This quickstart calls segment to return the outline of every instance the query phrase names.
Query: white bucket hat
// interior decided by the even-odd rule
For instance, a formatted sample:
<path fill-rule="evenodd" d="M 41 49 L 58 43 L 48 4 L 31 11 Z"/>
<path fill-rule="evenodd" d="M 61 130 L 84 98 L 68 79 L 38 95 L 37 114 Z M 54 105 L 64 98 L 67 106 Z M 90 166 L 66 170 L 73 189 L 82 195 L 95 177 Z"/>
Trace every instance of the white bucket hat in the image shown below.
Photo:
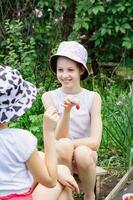
<path fill-rule="evenodd" d="M 88 54 L 87 55 L 87 50 L 82 46 L 84 45 L 82 45 L 77 42 L 73 41 L 64 41 L 62 42 L 61 42 L 56 53 L 56 54 L 53 55 L 50 59 L 50 66 L 53 72 L 56 73 L 56 69 L 57 59 L 59 56 L 63 56 L 71 59 L 79 63 L 83 66 L 85 70 L 83 74 L 82 73 L 81 78 L 82 80 L 88 77 L 89 73 L 87 66 L 86 66 Z"/>
<path fill-rule="evenodd" d="M 32 105 L 32 104 L 36 97 L 36 89 L 34 85 L 24 80 L 21 75 L 19 71 L 8 66 L 4 66 L 0 65 L 0 123 L 3 123 L 8 122 L 11 120 L 13 120 L 20 116 L 24 114 L 26 110 L 30 108 Z"/>

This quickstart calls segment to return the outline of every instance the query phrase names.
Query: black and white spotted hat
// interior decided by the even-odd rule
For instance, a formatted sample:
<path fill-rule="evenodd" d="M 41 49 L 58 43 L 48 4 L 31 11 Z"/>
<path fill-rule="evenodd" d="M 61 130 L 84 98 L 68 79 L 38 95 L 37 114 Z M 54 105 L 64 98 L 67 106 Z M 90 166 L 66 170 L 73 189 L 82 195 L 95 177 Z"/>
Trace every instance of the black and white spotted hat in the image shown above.
<path fill-rule="evenodd" d="M 26 81 L 22 78 L 22 76 L 19 71 L 8 66 L 4 66 L 0 65 L 0 123 L 8 122 L 11 120 L 13 120 L 20 116 L 24 114 L 26 110 L 30 108 L 32 105 L 32 104 L 36 97 L 36 87 L 32 84 Z"/>

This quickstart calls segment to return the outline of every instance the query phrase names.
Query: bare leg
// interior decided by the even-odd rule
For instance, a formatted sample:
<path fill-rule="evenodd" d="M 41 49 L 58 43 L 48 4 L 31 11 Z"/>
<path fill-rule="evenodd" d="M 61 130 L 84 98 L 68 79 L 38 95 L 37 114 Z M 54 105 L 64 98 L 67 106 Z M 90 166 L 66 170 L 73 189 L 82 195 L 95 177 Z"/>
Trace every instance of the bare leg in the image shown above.
<path fill-rule="evenodd" d="M 74 200 L 72 196 L 72 192 L 69 188 L 65 188 L 61 194 L 58 200 Z"/>
<path fill-rule="evenodd" d="M 38 184 L 32 193 L 33 199 L 34 200 L 58 200 L 60 195 L 61 195 L 61 194 L 63 190 L 63 186 L 62 188 L 61 184 L 57 183 L 57 185 L 53 188 L 49 188 L 45 187 L 40 184 Z"/>
<path fill-rule="evenodd" d="M 56 186 L 53 188 L 48 188 L 40 184 L 37 184 L 36 180 L 34 180 L 33 187 L 34 189 L 32 193 L 33 199 L 34 200 L 46 200 L 44 199 L 51 200 L 73 200 L 72 193 L 71 189 L 67 188 L 67 187 L 65 188 L 58 182 Z M 63 142 L 59 143 L 59 147 L 62 148 L 63 148 L 67 146 L 67 144 L 69 149 L 69 147 L 70 141 L 66 139 L 67 140 L 63 140 Z M 43 152 L 39 152 L 41 158 L 44 159 L 44 154 Z M 70 144 L 70 148 L 68 153 L 69 156 L 70 150 L 73 150 L 72 146 Z M 67 160 L 69 160 L 69 164 L 68 165 L 70 164 L 71 166 L 70 158 Z M 63 152 L 65 156 L 65 152 L 63 150 Z M 64 158 L 65 162 L 67 159 L 65 160 Z M 63 144 L 63 147 L 62 146 Z"/>
<path fill-rule="evenodd" d="M 63 191 L 64 187 L 59 183 L 57 183 L 57 185 L 55 187 L 51 188 L 49 188 L 37 183 L 37 182 L 34 177 L 34 182 L 32 187 L 33 189 L 32 195 L 33 199 L 34 200 L 58 200 L 59 198 L 59 197 Z M 39 152 L 40 157 L 43 159 L 44 159 L 44 154 L 43 152 Z"/>
<path fill-rule="evenodd" d="M 71 171 L 72 169 L 72 161 L 73 151 L 74 149 L 73 144 L 71 140 L 67 138 L 63 138 L 59 140 L 58 139 L 56 147 L 57 149 L 58 159 L 58 163 L 61 164 L 66 165 Z M 60 197 L 59 200 L 73 200 L 72 193 L 72 191 L 70 189 L 66 188 L 65 188 Z"/>
<path fill-rule="evenodd" d="M 78 173 L 80 179 L 82 184 L 85 195 L 84 196 L 84 200 L 95 200 L 95 196 L 94 191 L 96 176 L 96 162 L 97 156 L 96 152 L 92 151 L 89 147 L 83 145 L 76 148 L 74 154 L 74 158 L 76 162 Z"/>
<path fill-rule="evenodd" d="M 72 168 L 72 161 L 73 151 L 74 149 L 73 144 L 71 140 L 67 138 L 63 138 L 59 140 L 58 140 L 56 145 L 58 157 L 58 162 L 59 164 L 63 164 L 69 167 L 70 171 Z"/>

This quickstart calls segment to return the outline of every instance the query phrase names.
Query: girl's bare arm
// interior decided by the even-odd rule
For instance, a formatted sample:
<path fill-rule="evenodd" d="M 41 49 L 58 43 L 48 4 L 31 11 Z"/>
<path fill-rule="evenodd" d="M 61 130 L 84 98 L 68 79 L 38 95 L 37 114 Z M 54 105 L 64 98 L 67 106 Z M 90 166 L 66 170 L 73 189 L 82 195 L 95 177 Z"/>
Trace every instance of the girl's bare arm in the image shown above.
<path fill-rule="evenodd" d="M 37 150 L 34 150 L 34 151 L 26 163 L 33 176 L 34 177 L 38 180 L 37 181 L 44 185 L 48 187 L 52 187 L 56 185 L 57 179 L 57 161 L 55 135 L 54 131 L 56 126 L 56 118 L 58 117 L 56 112 L 55 109 L 51 108 L 48 108 L 44 115 L 44 125 L 43 127 L 44 137 L 45 155 L 44 160 L 41 159 Z"/>

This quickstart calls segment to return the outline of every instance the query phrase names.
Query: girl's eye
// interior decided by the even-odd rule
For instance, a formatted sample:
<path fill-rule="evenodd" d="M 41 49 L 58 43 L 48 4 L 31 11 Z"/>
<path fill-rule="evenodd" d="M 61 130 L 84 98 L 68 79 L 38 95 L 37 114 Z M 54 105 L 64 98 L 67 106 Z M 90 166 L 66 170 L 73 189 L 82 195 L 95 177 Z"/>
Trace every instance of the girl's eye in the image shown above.
<path fill-rule="evenodd" d="M 74 71 L 74 69 L 70 68 L 69 71 Z"/>
<path fill-rule="evenodd" d="M 57 71 L 62 72 L 63 70 L 64 69 L 58 68 L 57 67 Z"/>

